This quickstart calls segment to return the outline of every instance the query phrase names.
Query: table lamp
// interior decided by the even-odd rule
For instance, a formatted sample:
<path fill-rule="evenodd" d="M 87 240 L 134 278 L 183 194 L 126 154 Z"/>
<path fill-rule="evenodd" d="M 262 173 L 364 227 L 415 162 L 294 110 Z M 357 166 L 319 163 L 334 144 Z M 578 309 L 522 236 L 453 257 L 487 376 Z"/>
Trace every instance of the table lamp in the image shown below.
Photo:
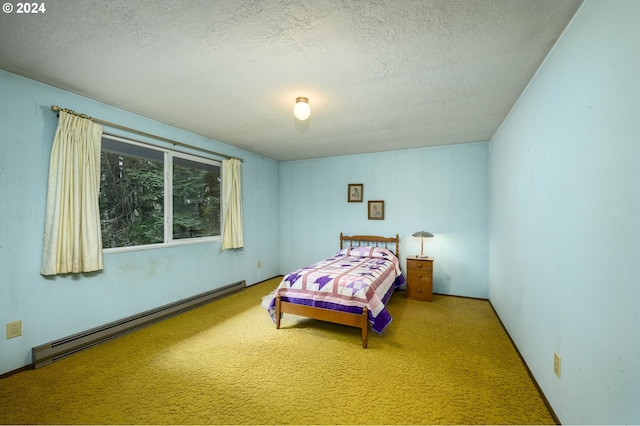
<path fill-rule="evenodd" d="M 424 256 L 423 252 L 424 242 L 424 238 L 435 237 L 432 233 L 424 231 L 420 231 L 413 233 L 412 236 L 421 238 L 421 254 L 417 257 L 424 258 L 429 256 Z"/>

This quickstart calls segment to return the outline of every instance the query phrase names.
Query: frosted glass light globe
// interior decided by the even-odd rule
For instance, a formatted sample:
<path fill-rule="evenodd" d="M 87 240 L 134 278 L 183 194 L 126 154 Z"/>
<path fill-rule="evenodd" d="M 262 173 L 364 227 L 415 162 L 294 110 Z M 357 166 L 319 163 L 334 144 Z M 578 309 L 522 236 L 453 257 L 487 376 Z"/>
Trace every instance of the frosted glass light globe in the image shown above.
<path fill-rule="evenodd" d="M 304 97 L 299 97 L 296 99 L 296 103 L 294 107 L 294 116 L 299 120 L 305 120 L 309 118 L 311 112 L 310 107 L 308 103 L 308 99 Z"/>

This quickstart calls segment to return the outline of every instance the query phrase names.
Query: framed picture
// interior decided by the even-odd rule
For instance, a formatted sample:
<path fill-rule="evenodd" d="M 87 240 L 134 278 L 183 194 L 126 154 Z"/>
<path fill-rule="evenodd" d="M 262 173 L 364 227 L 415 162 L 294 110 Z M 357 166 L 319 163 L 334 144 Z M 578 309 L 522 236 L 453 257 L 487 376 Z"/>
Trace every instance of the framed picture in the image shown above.
<path fill-rule="evenodd" d="M 363 202 L 363 184 L 348 184 L 348 202 Z"/>
<path fill-rule="evenodd" d="M 368 203 L 368 220 L 384 220 L 384 201 L 380 200 L 369 200 Z"/>

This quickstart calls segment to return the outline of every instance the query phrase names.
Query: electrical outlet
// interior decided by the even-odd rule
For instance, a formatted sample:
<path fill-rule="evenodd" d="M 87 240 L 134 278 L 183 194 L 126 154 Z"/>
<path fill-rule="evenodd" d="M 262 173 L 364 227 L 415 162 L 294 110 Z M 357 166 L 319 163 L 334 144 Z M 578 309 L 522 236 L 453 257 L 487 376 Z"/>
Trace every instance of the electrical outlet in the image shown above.
<path fill-rule="evenodd" d="M 22 323 L 21 319 L 16 321 L 10 322 L 6 324 L 6 340 L 17 337 L 22 335 Z"/>
<path fill-rule="evenodd" d="M 258 269 L 262 268 L 261 267 L 261 261 L 258 261 L 257 266 Z"/>
<path fill-rule="evenodd" d="M 561 360 L 560 356 L 556 353 L 554 353 L 554 364 L 553 366 L 554 372 L 557 376 L 559 379 L 561 376 Z"/>

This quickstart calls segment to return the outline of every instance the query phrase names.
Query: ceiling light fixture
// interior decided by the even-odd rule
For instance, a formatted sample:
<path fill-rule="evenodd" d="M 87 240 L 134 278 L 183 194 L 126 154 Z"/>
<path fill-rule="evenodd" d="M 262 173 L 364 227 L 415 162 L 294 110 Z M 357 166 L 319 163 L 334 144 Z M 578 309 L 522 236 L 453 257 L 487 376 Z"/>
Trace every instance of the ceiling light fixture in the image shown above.
<path fill-rule="evenodd" d="M 311 112 L 310 107 L 308 103 L 308 98 L 304 97 L 296 97 L 296 103 L 294 107 L 294 116 L 299 120 L 303 121 L 309 118 Z"/>

